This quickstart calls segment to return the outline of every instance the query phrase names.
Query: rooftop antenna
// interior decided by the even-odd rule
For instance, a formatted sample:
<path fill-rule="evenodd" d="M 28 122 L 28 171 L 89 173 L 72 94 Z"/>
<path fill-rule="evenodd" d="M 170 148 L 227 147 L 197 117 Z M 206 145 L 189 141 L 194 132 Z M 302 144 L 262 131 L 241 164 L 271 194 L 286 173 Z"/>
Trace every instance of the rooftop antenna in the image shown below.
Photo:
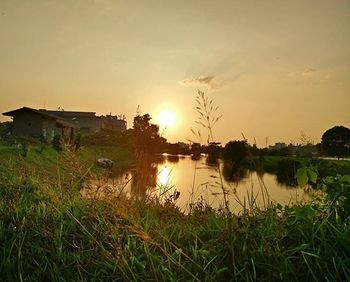
<path fill-rule="evenodd" d="M 265 138 L 265 148 L 267 148 L 268 144 L 269 138 L 267 135 Z"/>
<path fill-rule="evenodd" d="M 243 133 L 242 131 L 241 134 L 243 138 L 244 141 L 248 141 L 248 140 Z"/>
<path fill-rule="evenodd" d="M 253 137 L 255 147 L 256 145 L 257 147 L 257 142 L 255 137 Z"/>
<path fill-rule="evenodd" d="M 139 106 L 138 104 L 136 112 L 136 116 L 140 116 L 141 114 L 140 104 Z"/>

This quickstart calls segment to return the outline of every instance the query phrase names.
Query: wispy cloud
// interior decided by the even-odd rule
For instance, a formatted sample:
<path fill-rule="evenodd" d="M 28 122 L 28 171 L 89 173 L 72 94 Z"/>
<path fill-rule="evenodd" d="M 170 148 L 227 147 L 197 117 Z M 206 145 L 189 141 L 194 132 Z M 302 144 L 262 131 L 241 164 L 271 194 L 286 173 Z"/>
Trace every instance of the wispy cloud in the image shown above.
<path fill-rule="evenodd" d="M 306 68 L 302 73 L 302 75 L 307 76 L 308 76 L 312 75 L 317 72 L 317 70 L 313 68 Z"/>
<path fill-rule="evenodd" d="M 216 80 L 215 76 L 199 76 L 201 77 L 186 79 L 179 81 L 179 83 L 186 86 L 189 85 L 203 85 L 208 87 L 211 89 L 218 88 L 222 85 Z"/>
<path fill-rule="evenodd" d="M 290 77 L 305 76 L 310 76 L 314 75 L 317 71 L 317 69 L 312 68 L 308 67 L 303 70 L 302 70 L 291 72 L 287 75 Z"/>

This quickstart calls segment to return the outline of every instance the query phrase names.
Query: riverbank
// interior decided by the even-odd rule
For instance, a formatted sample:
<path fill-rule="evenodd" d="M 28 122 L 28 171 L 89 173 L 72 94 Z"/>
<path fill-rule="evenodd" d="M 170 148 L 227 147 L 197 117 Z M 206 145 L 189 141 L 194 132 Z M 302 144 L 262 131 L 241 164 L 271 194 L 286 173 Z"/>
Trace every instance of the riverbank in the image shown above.
<path fill-rule="evenodd" d="M 246 159 L 242 164 L 245 167 L 254 170 L 260 170 L 268 172 L 277 174 L 284 170 L 289 170 L 294 173 L 299 167 L 304 166 L 313 166 L 318 171 L 318 175 L 321 177 L 341 175 L 350 174 L 350 161 L 346 160 L 336 160 L 332 159 L 312 158 L 289 157 L 275 156 L 253 156 Z"/>
<path fill-rule="evenodd" d="M 49 145 L 29 145 L 27 148 L 3 145 L 0 145 L 0 164 L 9 163 L 11 168 L 11 163 L 25 163 L 32 169 L 34 169 L 39 172 L 44 172 L 53 175 L 57 174 L 57 166 L 61 158 L 67 157 L 67 152 L 62 154 L 63 153 L 58 152 Z M 99 158 L 107 158 L 112 160 L 116 166 L 121 167 L 128 166 L 134 162 L 134 157 L 132 153 L 125 148 L 113 146 L 84 146 L 79 149 L 77 154 L 80 164 L 87 168 L 92 167 L 96 168 L 94 166 Z M 0 166 L 4 171 L 8 171 L 9 166 L 3 165 Z"/>
<path fill-rule="evenodd" d="M 162 281 L 175 280 L 208 281 L 228 280 L 247 281 L 257 280 L 262 281 L 284 280 L 303 281 L 317 280 L 346 281 L 350 276 L 350 229 L 347 218 L 339 218 L 336 206 L 332 205 L 323 198 L 316 199 L 307 204 L 297 204 L 291 207 L 271 206 L 264 211 L 248 205 L 244 213 L 237 215 L 212 209 L 204 201 L 195 202 L 189 215 L 182 214 L 175 205 L 176 195 L 168 195 L 165 200 L 152 196 L 143 199 L 133 198 L 128 199 L 121 194 L 113 194 L 100 198 L 83 198 L 80 194 L 86 175 L 86 166 L 82 160 L 84 155 L 64 152 L 58 154 L 50 149 L 43 153 L 33 151 L 24 157 L 16 151 L 0 148 L 0 238 L 1 242 L 0 275 L 4 281 L 23 280 L 129 280 L 140 281 L 151 280 Z M 57 175 L 45 181 L 38 169 L 47 167 L 46 172 Z M 57 157 L 60 161 L 57 166 Z"/>

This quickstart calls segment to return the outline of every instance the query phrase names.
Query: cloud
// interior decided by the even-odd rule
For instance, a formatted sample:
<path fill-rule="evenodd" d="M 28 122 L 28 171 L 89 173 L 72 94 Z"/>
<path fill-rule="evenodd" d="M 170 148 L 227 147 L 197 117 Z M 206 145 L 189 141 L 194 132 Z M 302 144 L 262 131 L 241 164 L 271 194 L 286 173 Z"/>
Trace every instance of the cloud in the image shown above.
<path fill-rule="evenodd" d="M 179 83 L 186 86 L 191 85 L 203 85 L 208 87 L 211 89 L 218 88 L 222 85 L 221 84 L 217 82 L 216 78 L 213 76 L 200 76 L 200 77 L 188 79 L 185 79 L 181 81 L 179 81 Z"/>
<path fill-rule="evenodd" d="M 313 75 L 317 70 L 312 68 L 306 68 L 302 73 L 302 75 L 307 76 Z"/>
<path fill-rule="evenodd" d="M 317 70 L 313 68 L 308 67 L 303 70 L 302 70 L 291 72 L 287 75 L 290 77 L 307 76 L 309 77 L 313 75 L 317 72 Z"/>

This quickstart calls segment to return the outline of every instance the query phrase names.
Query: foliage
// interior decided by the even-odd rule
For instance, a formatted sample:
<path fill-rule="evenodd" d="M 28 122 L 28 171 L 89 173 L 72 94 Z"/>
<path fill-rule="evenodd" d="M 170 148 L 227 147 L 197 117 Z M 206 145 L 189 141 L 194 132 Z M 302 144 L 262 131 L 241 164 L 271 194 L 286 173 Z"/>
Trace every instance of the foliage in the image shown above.
<path fill-rule="evenodd" d="M 297 170 L 296 176 L 297 182 L 300 187 L 303 187 L 310 182 L 314 184 L 316 184 L 317 180 L 317 173 L 314 168 L 308 167 L 302 167 Z"/>
<path fill-rule="evenodd" d="M 208 98 L 203 91 L 198 90 L 197 95 L 195 99 L 197 105 L 196 110 L 198 114 L 198 118 L 195 122 L 202 127 L 208 131 L 207 144 L 211 142 L 215 142 L 215 139 L 213 135 L 213 131 L 214 127 L 217 123 L 223 116 L 217 114 L 219 107 L 214 105 L 213 100 Z M 192 133 L 198 138 L 201 139 L 201 135 L 200 130 L 196 131 L 193 129 L 191 129 Z"/>
<path fill-rule="evenodd" d="M 62 140 L 61 135 L 57 134 L 53 137 L 52 142 L 52 144 L 53 148 L 57 151 L 61 151 L 62 149 L 62 143 L 61 145 L 62 141 L 61 143 Z"/>
<path fill-rule="evenodd" d="M 327 130 L 322 136 L 321 146 L 323 151 L 329 156 L 334 156 L 338 158 L 348 156 L 350 155 L 350 129 L 343 126 L 336 126 L 332 128 Z"/>
<path fill-rule="evenodd" d="M 109 130 L 104 129 L 102 130 L 97 132 L 91 135 L 83 136 L 81 138 L 81 144 L 87 146 L 97 146 L 95 145 L 102 146 L 117 146 L 124 145 L 123 138 L 126 134 L 126 132 L 117 132 Z"/>
<path fill-rule="evenodd" d="M 77 151 L 81 148 L 82 144 L 82 135 L 79 133 L 75 134 L 75 135 L 72 141 L 75 150 Z"/>
<path fill-rule="evenodd" d="M 210 142 L 208 146 L 207 147 L 207 154 L 208 154 L 207 158 L 207 162 L 210 164 L 215 164 L 219 158 L 222 152 L 222 148 L 219 142 Z"/>
<path fill-rule="evenodd" d="M 335 211 L 337 216 L 341 216 L 343 220 L 350 217 L 350 175 L 345 175 L 329 176 L 322 178 L 317 182 L 318 175 L 316 169 L 313 167 L 308 167 L 304 166 L 304 167 L 298 169 L 296 174 L 296 178 L 299 186 L 302 187 L 306 186 L 309 183 L 315 186 L 318 183 L 317 188 L 321 189 L 326 193 L 328 200 L 330 204 Z"/>
<path fill-rule="evenodd" d="M 137 154 L 149 154 L 157 152 L 165 145 L 166 139 L 159 135 L 159 126 L 155 124 L 150 123 L 151 118 L 149 114 L 143 115 L 138 115 L 134 118 L 133 127 L 134 148 Z"/>
<path fill-rule="evenodd" d="M 8 121 L 6 122 L 0 122 L 0 139 L 6 139 L 11 132 L 12 130 L 13 122 Z"/>
<path fill-rule="evenodd" d="M 350 175 L 338 175 L 336 176 L 329 176 L 323 179 L 320 185 L 321 189 L 323 189 L 327 194 L 333 206 L 337 211 L 338 215 L 345 219 L 350 216 Z"/>
<path fill-rule="evenodd" d="M 247 143 L 244 139 L 244 141 L 231 141 L 226 144 L 223 150 L 223 157 L 226 161 L 230 161 L 234 163 L 239 163 L 241 162 L 248 156 L 249 152 Z"/>

